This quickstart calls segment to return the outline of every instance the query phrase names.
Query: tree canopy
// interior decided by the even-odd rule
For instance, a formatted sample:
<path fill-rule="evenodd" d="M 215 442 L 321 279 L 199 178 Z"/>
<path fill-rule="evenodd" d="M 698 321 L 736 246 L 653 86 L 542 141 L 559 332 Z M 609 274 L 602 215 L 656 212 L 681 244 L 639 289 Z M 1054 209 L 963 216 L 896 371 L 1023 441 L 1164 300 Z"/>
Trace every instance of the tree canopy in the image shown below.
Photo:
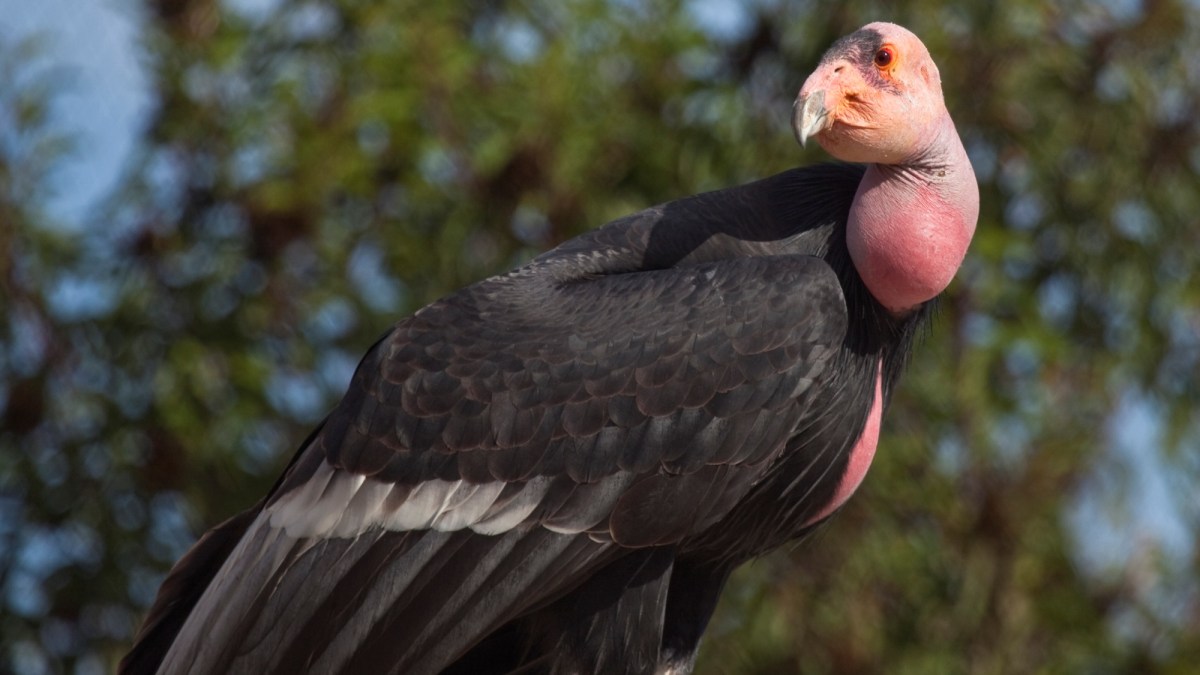
<path fill-rule="evenodd" d="M 1200 10 L 1184 0 L 1145 2 L 878 3 L 586 0 L 284 0 L 264 3 L 157 0 L 145 4 L 142 44 L 156 106 L 134 159 L 113 195 L 80 226 L 65 227 L 48 214 L 50 174 L 74 152 L 50 119 L 49 105 L 62 91 L 35 71 L 40 58 L 25 45 L 0 44 L 0 545 L 0 672 L 104 672 L 121 656 L 166 570 L 203 530 L 254 503 L 269 488 L 299 443 L 342 393 L 360 354 L 395 320 L 455 288 L 510 267 L 571 236 L 640 208 L 828 158 L 794 146 L 787 120 L 799 85 L 832 40 L 872 20 L 895 20 L 921 35 L 939 65 L 948 102 L 981 181 L 982 213 L 972 251 L 913 360 L 887 417 L 874 470 L 851 504 L 814 538 L 741 569 L 728 589 L 698 664 L 701 673 L 1183 673 L 1200 661 L 1200 416 L 1200 72 L 1187 47 L 1200 43 Z"/>

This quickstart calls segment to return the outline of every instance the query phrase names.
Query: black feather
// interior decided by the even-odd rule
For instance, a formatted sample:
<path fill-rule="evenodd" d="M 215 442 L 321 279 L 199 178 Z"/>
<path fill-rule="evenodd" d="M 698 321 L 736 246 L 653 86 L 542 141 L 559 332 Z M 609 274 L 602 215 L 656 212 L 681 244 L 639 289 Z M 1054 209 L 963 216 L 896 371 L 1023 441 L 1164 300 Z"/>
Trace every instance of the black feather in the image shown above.
<path fill-rule="evenodd" d="M 299 453 L 266 502 L 203 538 L 171 573 L 122 672 L 152 673 L 173 646 L 230 672 L 488 672 L 569 670 L 639 674 L 667 665 L 688 668 L 724 581 L 737 564 L 812 530 L 811 517 L 830 502 L 870 408 L 880 361 L 886 402 L 927 309 L 896 320 L 873 300 L 852 268 L 844 239 L 846 217 L 863 169 L 846 165 L 824 165 L 789 172 L 747 185 L 672 202 L 629 216 L 564 244 L 517 270 L 470 286 L 397 323 L 364 357 L 343 400 Z M 389 531 L 378 526 L 342 539 L 318 531 L 293 537 L 272 528 L 270 512 L 334 468 L 333 486 L 356 475 L 393 488 L 378 508 L 391 515 L 424 493 L 461 507 L 486 494 L 482 517 L 511 517 L 498 531 Z M 199 610 L 206 589 L 219 585 L 231 595 Z M 862 51 L 870 38 L 861 35 L 838 48 Z"/>

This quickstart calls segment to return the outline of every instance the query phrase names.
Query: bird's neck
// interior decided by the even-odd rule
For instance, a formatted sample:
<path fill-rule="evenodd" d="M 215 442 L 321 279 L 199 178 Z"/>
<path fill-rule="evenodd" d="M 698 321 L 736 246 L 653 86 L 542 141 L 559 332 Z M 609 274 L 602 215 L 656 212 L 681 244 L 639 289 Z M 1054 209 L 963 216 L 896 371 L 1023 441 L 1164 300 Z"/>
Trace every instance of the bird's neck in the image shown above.
<path fill-rule="evenodd" d="M 851 257 L 861 278 L 876 300 L 895 315 L 902 315 L 939 294 L 950 282 L 961 264 L 974 232 L 979 210 L 978 188 L 972 167 L 948 113 L 930 132 L 920 152 L 898 164 L 870 164 L 860 184 L 849 214 L 847 243 Z"/>

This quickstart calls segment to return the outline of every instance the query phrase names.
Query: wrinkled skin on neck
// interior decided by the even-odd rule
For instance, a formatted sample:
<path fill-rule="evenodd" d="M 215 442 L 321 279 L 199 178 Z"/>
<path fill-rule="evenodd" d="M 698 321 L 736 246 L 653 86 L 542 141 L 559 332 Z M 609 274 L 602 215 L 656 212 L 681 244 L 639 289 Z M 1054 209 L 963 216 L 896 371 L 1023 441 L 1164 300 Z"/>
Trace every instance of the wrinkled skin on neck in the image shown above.
<path fill-rule="evenodd" d="M 902 314 L 937 295 L 949 284 L 962 262 L 974 232 L 979 210 L 979 199 L 975 175 L 949 115 L 944 113 L 918 152 L 896 164 L 869 164 L 852 206 L 847 231 L 847 245 L 860 276 L 877 301 L 896 314 Z"/>

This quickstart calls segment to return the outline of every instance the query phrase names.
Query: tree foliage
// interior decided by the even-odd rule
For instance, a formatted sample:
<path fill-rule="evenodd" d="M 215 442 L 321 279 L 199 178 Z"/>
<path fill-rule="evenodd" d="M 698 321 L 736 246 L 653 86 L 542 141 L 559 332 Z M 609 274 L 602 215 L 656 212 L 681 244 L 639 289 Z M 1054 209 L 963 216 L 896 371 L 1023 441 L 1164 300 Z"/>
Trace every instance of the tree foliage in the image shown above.
<path fill-rule="evenodd" d="M 57 94 L 27 70 L 43 60 L 10 45 L 0 49 L 0 585 L 0 670 L 95 672 L 116 663 L 167 568 L 204 529 L 251 505 L 268 489 L 301 439 L 340 395 L 359 356 L 392 321 L 448 291 L 518 263 L 565 238 L 654 203 L 759 177 L 824 157 L 795 147 L 787 123 L 794 93 L 830 41 L 872 19 L 894 20 L 921 35 L 941 67 L 944 89 L 981 181 L 983 211 L 972 251 L 893 403 L 872 477 L 848 507 L 815 538 L 742 569 L 727 593 L 700 661 L 705 673 L 889 673 L 1184 672 L 1200 659 L 1200 504 L 1196 502 L 1200 349 L 1200 74 L 1185 48 L 1200 41 L 1200 14 L 1183 0 L 1137 3 L 909 3 L 902 11 L 881 3 L 558 0 L 320 0 L 226 5 L 215 0 L 155 0 L 146 6 L 144 45 L 157 107 L 133 168 L 86 228 L 65 228 L 45 215 L 47 173 L 70 156 L 48 125 L 46 105 Z"/>

